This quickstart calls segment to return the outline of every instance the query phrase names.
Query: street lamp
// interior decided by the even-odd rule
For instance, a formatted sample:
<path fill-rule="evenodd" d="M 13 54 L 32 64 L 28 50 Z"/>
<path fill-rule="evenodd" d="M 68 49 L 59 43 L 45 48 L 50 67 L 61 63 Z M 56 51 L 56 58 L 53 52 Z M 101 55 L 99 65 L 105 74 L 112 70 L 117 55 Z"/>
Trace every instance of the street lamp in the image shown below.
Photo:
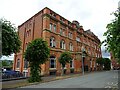
<path fill-rule="evenodd" d="M 85 56 L 85 50 L 82 46 L 82 72 L 84 76 L 84 67 L 83 62 L 84 64 L 83 60 Z"/>

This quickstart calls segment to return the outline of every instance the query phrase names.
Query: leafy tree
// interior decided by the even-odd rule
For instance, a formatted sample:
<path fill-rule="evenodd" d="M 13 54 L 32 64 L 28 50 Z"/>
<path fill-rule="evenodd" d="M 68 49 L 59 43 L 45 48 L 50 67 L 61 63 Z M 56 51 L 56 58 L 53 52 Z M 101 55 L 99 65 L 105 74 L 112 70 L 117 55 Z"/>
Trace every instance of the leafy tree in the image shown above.
<path fill-rule="evenodd" d="M 10 66 L 9 65 L 6 60 L 2 60 L 2 67 L 6 66 Z"/>
<path fill-rule="evenodd" d="M 104 60 L 103 58 L 97 58 L 96 61 L 97 64 L 98 62 L 98 68 L 99 70 L 103 70 Z"/>
<path fill-rule="evenodd" d="M 14 61 L 8 60 L 1 60 L 0 65 L 1 63 L 1 67 L 12 68 L 13 62 Z"/>
<path fill-rule="evenodd" d="M 11 53 L 15 53 L 19 51 L 20 50 L 21 42 L 16 31 L 15 32 L 16 28 L 11 24 L 11 22 L 6 20 L 0 19 L 0 24 L 2 28 L 2 55 L 3 55 L 7 56 L 13 54 Z"/>
<path fill-rule="evenodd" d="M 100 66 L 102 68 L 104 64 L 104 68 L 103 69 L 106 70 L 110 70 L 111 68 L 111 62 L 109 58 L 97 58 L 96 63 L 98 63 Z"/>
<path fill-rule="evenodd" d="M 97 58 L 96 63 L 97 63 L 101 66 L 103 66 L 104 62 L 104 59 L 102 58 Z"/>
<path fill-rule="evenodd" d="M 48 58 L 50 53 L 50 49 L 48 47 L 47 42 L 40 38 L 41 39 L 36 39 L 34 40 L 30 43 L 29 43 L 27 48 L 25 52 L 25 61 L 26 59 L 29 63 L 30 71 L 30 75 L 29 82 L 39 82 L 41 79 L 40 75 L 41 71 L 41 66 L 40 68 L 41 64 L 42 64 L 46 62 Z"/>
<path fill-rule="evenodd" d="M 112 22 L 108 24 L 106 28 L 107 28 L 107 30 L 104 34 L 105 37 L 106 35 L 106 39 L 102 42 L 104 43 L 106 47 L 109 52 L 112 52 L 113 55 L 118 61 L 120 64 L 120 10 L 118 10 L 113 13 L 115 17 L 114 21 L 113 19 Z"/>
<path fill-rule="evenodd" d="M 59 60 L 59 61 L 62 66 L 62 71 L 61 75 L 63 75 L 64 72 L 64 68 L 67 62 L 68 64 L 72 59 L 71 54 L 68 52 L 63 52 L 60 56 L 58 60 Z"/>
<path fill-rule="evenodd" d="M 104 70 L 110 70 L 111 68 L 111 62 L 109 58 L 104 58 Z"/>

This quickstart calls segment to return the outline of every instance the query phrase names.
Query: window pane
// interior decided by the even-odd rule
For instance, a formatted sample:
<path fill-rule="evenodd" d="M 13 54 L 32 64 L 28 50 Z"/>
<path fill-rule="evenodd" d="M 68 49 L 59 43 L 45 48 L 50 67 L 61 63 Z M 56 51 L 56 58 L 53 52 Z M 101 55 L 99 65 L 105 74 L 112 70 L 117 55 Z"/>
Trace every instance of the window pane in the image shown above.
<path fill-rule="evenodd" d="M 17 68 L 20 68 L 20 59 L 18 59 L 17 62 Z"/>
<path fill-rule="evenodd" d="M 55 58 L 50 58 L 50 68 L 55 68 L 56 66 L 56 62 Z"/>
<path fill-rule="evenodd" d="M 50 29 L 52 32 L 52 23 L 50 23 Z"/>
<path fill-rule="evenodd" d="M 60 48 L 62 48 L 62 41 L 60 41 Z"/>
<path fill-rule="evenodd" d="M 54 32 L 56 32 L 56 25 L 54 25 Z"/>
<path fill-rule="evenodd" d="M 60 35 L 62 35 L 62 28 L 60 28 Z"/>

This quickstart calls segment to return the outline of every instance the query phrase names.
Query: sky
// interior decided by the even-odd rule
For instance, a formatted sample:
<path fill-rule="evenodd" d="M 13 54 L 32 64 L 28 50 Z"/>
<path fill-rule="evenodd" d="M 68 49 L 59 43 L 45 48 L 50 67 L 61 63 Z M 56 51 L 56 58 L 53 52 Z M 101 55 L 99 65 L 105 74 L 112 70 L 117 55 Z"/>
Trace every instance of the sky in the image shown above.
<path fill-rule="evenodd" d="M 77 20 L 80 24 L 81 25 L 83 26 L 84 30 L 86 30 L 90 29 L 94 34 L 98 36 L 98 37 L 102 42 L 105 38 L 104 36 L 103 38 L 103 33 L 107 30 L 106 27 L 107 24 L 111 22 L 114 18 L 114 16 L 110 14 L 118 8 L 118 3 L 120 0 L 0 0 L 0 9 L 1 13 L 0 14 L 0 18 L 4 18 L 12 22 L 17 28 L 19 24 L 20 25 L 35 14 L 41 10 L 45 7 L 47 7 L 51 9 L 65 18 L 72 22 L 73 20 Z M 107 53 L 105 53 L 105 49 L 104 46 L 101 46 L 103 54 L 102 52 L 103 57 L 109 57 L 109 54 Z M 13 53 L 10 57 L 7 57 L 3 56 L 2 59 L 8 59 L 13 60 L 14 56 Z"/>

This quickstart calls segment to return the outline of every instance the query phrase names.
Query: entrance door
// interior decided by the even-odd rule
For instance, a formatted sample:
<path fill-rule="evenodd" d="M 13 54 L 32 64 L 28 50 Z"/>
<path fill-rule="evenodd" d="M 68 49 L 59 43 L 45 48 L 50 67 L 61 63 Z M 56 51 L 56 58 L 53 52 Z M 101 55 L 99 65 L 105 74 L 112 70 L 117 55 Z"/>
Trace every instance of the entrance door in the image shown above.
<path fill-rule="evenodd" d="M 56 75 L 56 60 L 55 56 L 50 56 L 50 75 Z"/>

